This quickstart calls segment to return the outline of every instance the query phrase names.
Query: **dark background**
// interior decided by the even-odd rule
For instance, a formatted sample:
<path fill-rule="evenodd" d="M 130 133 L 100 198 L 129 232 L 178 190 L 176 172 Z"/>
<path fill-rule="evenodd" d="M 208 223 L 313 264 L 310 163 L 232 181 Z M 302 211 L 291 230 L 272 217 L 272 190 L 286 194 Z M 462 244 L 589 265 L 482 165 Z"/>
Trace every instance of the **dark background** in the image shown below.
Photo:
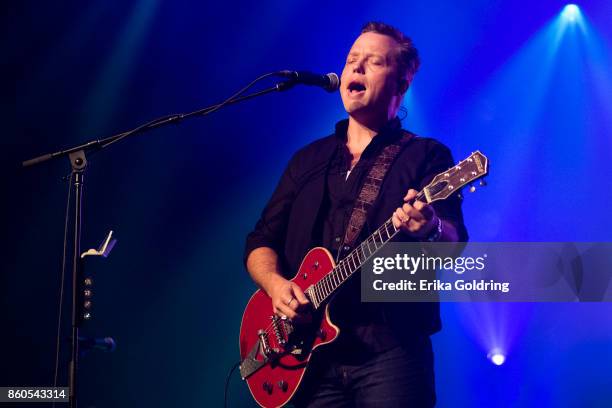
<path fill-rule="evenodd" d="M 340 73 L 348 49 L 365 21 L 382 20 L 398 26 L 415 40 L 423 65 L 404 103 L 408 113 L 403 127 L 448 144 L 458 160 L 477 148 L 488 154 L 493 165 L 488 187 L 465 199 L 464 210 L 472 241 L 610 241 L 612 73 L 612 3 L 586 0 L 576 18 L 562 14 L 564 3 L 555 1 L 325 2 L 199 2 L 154 0 L 122 1 L 4 2 L 0 26 L 2 50 L 2 237 L 0 385 L 37 386 L 52 385 L 67 184 L 68 161 L 60 160 L 21 170 L 20 161 L 37 155 L 126 130 L 163 114 L 190 111 L 222 100 L 260 74 L 284 68 Z M 254 288 L 242 265 L 243 243 L 293 150 L 332 131 L 334 123 L 345 116 L 339 96 L 305 87 L 227 108 L 211 116 L 134 137 L 91 157 L 85 186 L 83 250 L 97 246 L 111 228 L 119 240 L 109 259 L 92 261 L 87 268 L 95 275 L 93 320 L 82 331 L 91 336 L 114 336 L 119 346 L 114 354 L 92 353 L 81 360 L 81 393 L 83 406 L 110 407 L 157 406 L 220 406 L 227 369 L 238 359 L 238 333 L 242 310 Z M 608 304 L 443 304 L 444 331 L 434 336 L 439 406 L 607 406 L 612 399 L 612 307 Z M 254 406 L 247 390 L 236 374 L 230 386 L 230 406 Z M 508 356 L 504 366 L 493 366 L 485 356 L 496 347 Z M 60 384 L 66 382 L 67 347 L 62 348 Z"/>

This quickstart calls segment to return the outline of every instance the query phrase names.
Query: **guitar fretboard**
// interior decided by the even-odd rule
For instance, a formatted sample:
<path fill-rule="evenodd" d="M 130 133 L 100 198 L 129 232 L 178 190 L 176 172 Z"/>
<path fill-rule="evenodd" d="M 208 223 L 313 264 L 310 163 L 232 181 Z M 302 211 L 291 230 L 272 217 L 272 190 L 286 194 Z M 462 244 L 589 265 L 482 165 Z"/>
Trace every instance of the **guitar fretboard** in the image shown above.
<path fill-rule="evenodd" d="M 310 298 L 315 308 L 317 308 L 341 285 L 351 276 L 362 267 L 365 262 L 396 235 L 399 231 L 393 224 L 390 218 L 384 223 L 337 264 L 335 268 L 322 278 L 320 281 L 313 285 L 306 291 Z"/>
<path fill-rule="evenodd" d="M 392 224 L 392 218 L 388 218 L 382 225 L 363 241 L 344 258 L 337 264 L 335 268 L 326 275 L 318 282 L 306 290 L 306 293 L 310 298 L 314 308 L 317 308 L 327 300 L 332 293 L 365 264 L 365 262 L 396 235 L 400 231 Z M 417 194 L 413 202 L 419 200 L 424 201 L 426 196 L 423 190 Z"/>

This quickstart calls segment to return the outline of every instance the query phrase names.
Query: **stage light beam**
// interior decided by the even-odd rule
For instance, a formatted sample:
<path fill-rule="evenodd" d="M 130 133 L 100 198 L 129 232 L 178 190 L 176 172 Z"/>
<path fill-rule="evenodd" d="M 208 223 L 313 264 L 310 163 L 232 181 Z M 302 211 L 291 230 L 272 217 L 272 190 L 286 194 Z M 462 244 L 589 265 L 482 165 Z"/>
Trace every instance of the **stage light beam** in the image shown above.
<path fill-rule="evenodd" d="M 580 15 L 580 8 L 575 4 L 567 4 L 563 9 L 561 14 L 562 16 L 566 21 L 573 22 L 577 21 Z"/>
<path fill-rule="evenodd" d="M 500 366 L 505 363 L 506 357 L 499 349 L 493 349 L 495 350 L 491 350 L 487 356 L 492 363 L 497 366 Z"/>

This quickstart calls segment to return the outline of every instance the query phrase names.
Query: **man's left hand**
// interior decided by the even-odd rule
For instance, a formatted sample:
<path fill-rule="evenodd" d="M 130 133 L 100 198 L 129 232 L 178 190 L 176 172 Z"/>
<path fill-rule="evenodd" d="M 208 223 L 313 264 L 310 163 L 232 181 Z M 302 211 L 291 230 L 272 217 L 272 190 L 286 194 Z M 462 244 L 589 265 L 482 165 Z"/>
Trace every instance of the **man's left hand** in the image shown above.
<path fill-rule="evenodd" d="M 393 225 L 405 233 L 415 238 L 420 239 L 424 238 L 430 235 L 437 222 L 437 217 L 433 208 L 429 204 L 416 200 L 413 205 L 408 203 L 417 196 L 418 192 L 414 189 L 410 189 L 404 198 L 405 204 L 401 207 L 397 208 L 392 217 Z"/>

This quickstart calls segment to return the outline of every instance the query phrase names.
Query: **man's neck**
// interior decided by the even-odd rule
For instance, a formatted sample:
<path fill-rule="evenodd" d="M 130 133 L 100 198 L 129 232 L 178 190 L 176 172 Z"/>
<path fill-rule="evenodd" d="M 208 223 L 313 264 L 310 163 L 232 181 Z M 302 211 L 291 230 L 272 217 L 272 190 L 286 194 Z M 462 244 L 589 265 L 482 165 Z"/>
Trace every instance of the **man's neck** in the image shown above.
<path fill-rule="evenodd" d="M 352 153 L 361 153 L 386 124 L 387 122 L 380 121 L 380 123 L 372 124 L 368 124 L 361 122 L 350 115 L 347 130 L 347 146 Z"/>

